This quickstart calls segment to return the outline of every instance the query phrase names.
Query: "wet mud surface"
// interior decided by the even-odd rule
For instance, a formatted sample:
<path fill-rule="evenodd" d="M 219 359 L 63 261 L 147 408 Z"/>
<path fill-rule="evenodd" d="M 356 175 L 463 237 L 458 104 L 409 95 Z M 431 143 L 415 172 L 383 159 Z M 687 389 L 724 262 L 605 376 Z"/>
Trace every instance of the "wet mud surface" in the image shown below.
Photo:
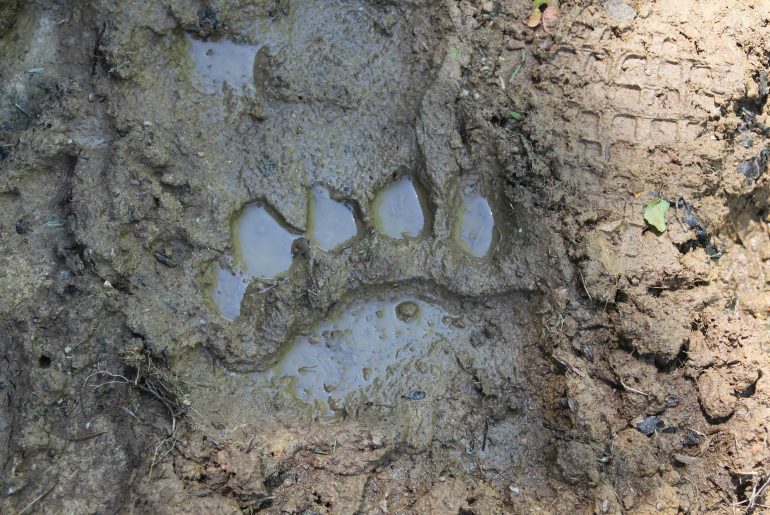
<path fill-rule="evenodd" d="M 770 185 L 767 167 L 767 6 L 730 2 L 572 2 L 544 15 L 544 25 L 527 27 L 533 3 L 459 0 L 166 2 L 42 2 L 0 0 L 0 464 L 0 511 L 103 513 L 644 513 L 761 512 L 767 508 L 770 346 Z M 669 202 L 665 232 L 645 224 L 644 207 L 653 198 Z"/>

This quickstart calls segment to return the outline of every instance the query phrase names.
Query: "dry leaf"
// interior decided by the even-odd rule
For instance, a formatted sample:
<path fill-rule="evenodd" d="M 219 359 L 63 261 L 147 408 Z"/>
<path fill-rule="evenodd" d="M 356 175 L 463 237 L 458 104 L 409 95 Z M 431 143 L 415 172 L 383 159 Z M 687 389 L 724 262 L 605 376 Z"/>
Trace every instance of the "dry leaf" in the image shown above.
<path fill-rule="evenodd" d="M 543 28 L 546 33 L 548 32 L 548 25 L 555 20 L 558 14 L 558 8 L 551 4 L 549 4 L 546 8 L 542 13 L 541 20 Z"/>
<path fill-rule="evenodd" d="M 559 5 L 558 0 L 533 0 L 532 4 L 533 9 L 527 21 L 527 26 L 531 28 L 535 28 L 539 25 L 542 24 L 545 31 L 548 32 L 547 25 L 554 21 L 558 14 L 558 9 Z"/>
<path fill-rule="evenodd" d="M 527 26 L 531 28 L 535 28 L 540 24 L 542 15 L 541 11 L 539 9 L 535 8 L 532 12 L 527 21 Z"/>

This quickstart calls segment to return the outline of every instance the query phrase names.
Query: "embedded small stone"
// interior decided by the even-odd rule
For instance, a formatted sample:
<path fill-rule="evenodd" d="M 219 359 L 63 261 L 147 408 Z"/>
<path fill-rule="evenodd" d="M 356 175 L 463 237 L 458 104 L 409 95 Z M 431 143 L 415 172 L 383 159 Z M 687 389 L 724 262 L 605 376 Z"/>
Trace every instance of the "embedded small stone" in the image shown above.
<path fill-rule="evenodd" d="M 409 322 L 415 319 L 419 311 L 419 307 L 415 302 L 409 301 L 405 301 L 400 303 L 396 306 L 396 312 L 397 316 L 401 321 L 405 322 Z"/>

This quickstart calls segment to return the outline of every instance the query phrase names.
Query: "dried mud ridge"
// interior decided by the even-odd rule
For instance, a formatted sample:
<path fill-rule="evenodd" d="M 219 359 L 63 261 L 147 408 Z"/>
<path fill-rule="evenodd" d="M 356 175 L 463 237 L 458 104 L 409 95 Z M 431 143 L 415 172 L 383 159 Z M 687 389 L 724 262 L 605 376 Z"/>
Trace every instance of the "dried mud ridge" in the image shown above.
<path fill-rule="evenodd" d="M 766 26 L 762 9 L 735 2 L 575 2 L 563 6 L 547 31 L 525 27 L 532 3 L 409 0 L 337 2 L 294 1 L 129 3 L 106 0 L 49 4 L 0 0 L 0 339 L 4 356 L 0 363 L 0 512 L 508 513 L 513 512 L 762 512 L 768 503 L 768 331 L 770 266 Z M 433 316 L 436 338 L 354 397 L 326 406 L 265 375 L 295 348 L 334 345 L 335 323 L 368 302 L 398 305 L 395 324 L 417 323 L 421 309 Z M 307 231 L 308 192 L 318 184 L 355 207 L 358 235 L 338 249 L 324 252 L 308 238 L 294 240 L 292 269 L 278 280 L 255 281 L 246 288 L 237 319 L 225 321 L 208 299 L 211 266 L 225 265 L 233 250 L 230 221 L 249 201 L 265 205 L 298 234 Z M 373 217 L 376 192 L 405 176 L 424 190 L 425 231 L 417 238 L 394 239 L 381 234 Z M 470 257 L 451 244 L 458 202 L 468 190 L 489 198 L 500 238 L 485 258 Z M 651 197 L 674 200 L 662 235 L 645 226 L 641 210 Z"/>

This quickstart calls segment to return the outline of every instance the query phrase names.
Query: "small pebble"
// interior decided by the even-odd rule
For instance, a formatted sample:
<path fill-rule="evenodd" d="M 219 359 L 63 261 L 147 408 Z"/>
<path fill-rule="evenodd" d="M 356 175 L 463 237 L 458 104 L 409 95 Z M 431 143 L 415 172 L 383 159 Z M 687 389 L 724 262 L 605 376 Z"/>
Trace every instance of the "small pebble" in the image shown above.
<path fill-rule="evenodd" d="M 603 6 L 608 15 L 618 21 L 624 24 L 630 24 L 635 18 L 637 14 L 634 8 L 623 0 L 606 0 Z"/>
<path fill-rule="evenodd" d="M 396 307 L 396 314 L 399 319 L 404 322 L 410 322 L 415 319 L 419 312 L 419 307 L 415 302 L 411 301 L 405 301 L 400 303 Z"/>
<path fill-rule="evenodd" d="M 423 391 L 418 390 L 414 390 L 414 391 L 409 392 L 406 394 L 402 395 L 402 398 L 408 400 L 417 401 L 422 400 L 426 397 L 426 393 Z"/>
<path fill-rule="evenodd" d="M 636 429 L 645 435 L 649 436 L 653 434 L 658 430 L 663 428 L 666 424 L 659 417 L 655 416 L 649 416 L 644 419 L 636 424 Z"/>

